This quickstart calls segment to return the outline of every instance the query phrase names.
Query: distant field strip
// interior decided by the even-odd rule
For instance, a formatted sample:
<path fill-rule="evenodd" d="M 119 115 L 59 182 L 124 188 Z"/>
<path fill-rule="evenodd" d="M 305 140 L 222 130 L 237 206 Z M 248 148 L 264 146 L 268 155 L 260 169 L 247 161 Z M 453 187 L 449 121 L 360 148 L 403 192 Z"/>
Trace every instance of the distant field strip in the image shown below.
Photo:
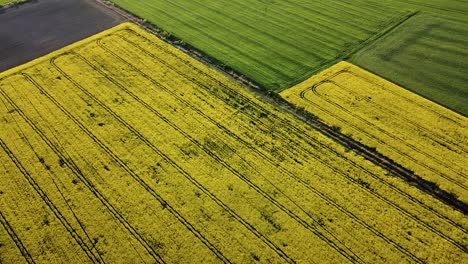
<path fill-rule="evenodd" d="M 18 2 L 15 0 L 0 0 L 0 7 L 14 2 Z"/>
<path fill-rule="evenodd" d="M 26 4 L 20 5 L 13 8 L 0 9 L 0 72 L 7 70 L 38 58 L 80 40 L 117 25 L 125 21 L 126 19 L 97 1 L 81 0 L 69 0 L 65 1 L 53 0 L 31 0 Z"/>
<path fill-rule="evenodd" d="M 19 68 L 0 74 L 0 242 L 0 257 L 7 263 L 22 259 L 42 263 L 138 262 L 173 263 L 295 263 L 403 263 L 461 263 L 468 252 L 468 220 L 465 216 L 342 147 L 301 121 L 264 101 L 226 77 L 133 25 L 126 23 Z"/>
<path fill-rule="evenodd" d="M 468 172 L 466 166 L 468 159 L 466 155 L 468 151 L 468 119 L 391 83 L 353 65 L 345 62 L 341 62 L 316 76 L 282 93 L 283 97 L 297 105 L 305 108 L 330 125 L 340 127 L 342 132 L 369 146 L 415 172 L 418 176 L 436 183 L 443 189 L 455 194 L 464 202 L 468 202 Z"/>
<path fill-rule="evenodd" d="M 468 79 L 466 72 L 468 68 L 468 22 L 457 22 L 439 18 L 431 15 L 416 15 L 395 30 L 390 34 L 385 36 L 362 50 L 351 59 L 352 62 L 384 77 L 427 98 L 468 116 L 468 91 L 467 87 Z"/>
<path fill-rule="evenodd" d="M 362 46 L 363 42 L 388 27 L 406 18 L 409 12 L 397 10 L 379 3 L 359 0 L 349 1 L 301 1 L 297 0 L 283 1 L 259 1 L 255 0 L 233 1 L 202 1 L 184 0 L 180 1 L 158 0 L 143 1 L 125 0 L 113 0 L 112 2 L 170 32 L 188 43 L 268 88 L 274 90 L 284 89 L 290 84 L 306 78 L 314 71 Z"/>
<path fill-rule="evenodd" d="M 430 13 L 435 14 L 446 17 L 451 19 L 462 20 L 468 21 L 468 2 L 463 0 L 387 0 L 384 4 L 397 8 L 407 9 L 414 10 L 419 10 Z"/>

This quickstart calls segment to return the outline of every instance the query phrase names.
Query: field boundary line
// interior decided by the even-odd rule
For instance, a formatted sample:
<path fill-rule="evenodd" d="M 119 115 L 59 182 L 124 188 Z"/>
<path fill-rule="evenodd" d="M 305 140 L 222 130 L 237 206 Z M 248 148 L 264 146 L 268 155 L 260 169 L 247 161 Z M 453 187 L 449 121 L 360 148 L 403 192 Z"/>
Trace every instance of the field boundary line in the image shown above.
<path fill-rule="evenodd" d="M 320 72 L 339 62 L 339 61 L 346 60 L 350 58 L 355 54 L 366 47 L 377 41 L 381 38 L 389 34 L 398 27 L 406 22 L 413 17 L 420 13 L 418 10 L 413 12 L 409 12 L 404 15 L 397 21 L 390 21 L 387 25 L 383 27 L 381 31 L 373 35 L 372 35 L 361 43 L 352 47 L 337 55 L 336 58 L 325 62 L 320 66 L 315 68 L 312 70 L 305 73 L 299 77 L 292 81 L 287 84 L 285 88 L 278 91 L 279 93 L 286 90 L 293 86 L 302 82 L 308 77 L 315 75 Z"/>

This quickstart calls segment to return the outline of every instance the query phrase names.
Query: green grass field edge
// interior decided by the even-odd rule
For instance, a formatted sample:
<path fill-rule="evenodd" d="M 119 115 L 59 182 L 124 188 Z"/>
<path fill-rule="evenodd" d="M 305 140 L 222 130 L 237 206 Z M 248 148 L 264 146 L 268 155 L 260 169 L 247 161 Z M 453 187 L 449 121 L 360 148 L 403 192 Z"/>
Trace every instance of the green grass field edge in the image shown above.
<path fill-rule="evenodd" d="M 393 31 L 413 17 L 417 15 L 420 11 L 406 12 L 400 19 L 396 21 L 392 21 L 381 31 L 371 36 L 360 44 L 355 46 L 348 51 L 341 54 L 334 59 L 326 62 L 319 67 L 305 73 L 291 82 L 289 82 L 287 86 L 283 88 L 275 90 L 275 92 L 279 93 L 290 88 L 299 83 L 322 71 L 343 60 L 347 61 L 349 59 L 355 54 L 367 46 Z"/>
<path fill-rule="evenodd" d="M 335 58 L 324 63 L 320 66 L 312 69 L 302 74 L 297 78 L 285 84 L 284 86 L 274 89 L 251 78 L 245 73 L 212 56 L 192 45 L 186 42 L 176 34 L 167 31 L 161 27 L 109 0 L 102 0 L 103 3 L 112 8 L 115 8 L 122 12 L 131 16 L 134 18 L 133 22 L 139 24 L 148 30 L 154 33 L 166 42 L 180 49 L 199 60 L 209 65 L 222 71 L 226 74 L 245 85 L 256 90 L 260 90 L 266 94 L 277 94 L 307 79 L 321 71 L 335 64 L 340 61 L 345 60 L 365 47 L 388 33 L 415 15 L 420 11 L 407 11 L 397 19 L 391 21 L 383 27 L 381 31 L 368 37 L 367 39 L 336 56 Z"/>
<path fill-rule="evenodd" d="M 460 115 L 468 118 L 468 115 L 444 103 L 438 101 L 423 94 L 419 92 L 409 88 L 405 85 L 401 83 L 397 80 L 393 80 L 384 76 L 369 68 L 364 65 L 358 65 L 353 61 L 353 57 L 358 54 L 361 50 L 365 50 L 367 47 L 363 47 L 362 49 L 355 52 L 352 55 L 345 59 L 347 61 L 385 80 L 395 84 L 421 97 L 443 107 Z M 385 34 L 380 37 L 382 37 L 393 32 L 397 30 L 401 27 L 405 26 L 406 22 L 409 22 L 410 18 L 416 17 L 416 15 L 420 15 L 425 14 L 427 15 L 427 13 L 422 13 L 416 12 L 416 14 L 408 19 L 397 25 Z M 327 68 L 324 68 L 319 71 L 325 70 Z M 313 74 L 317 74 L 317 72 Z M 330 65 L 331 66 L 334 64 Z"/>
<path fill-rule="evenodd" d="M 188 54 L 192 57 L 218 70 L 244 85 L 247 86 L 255 91 L 260 91 L 271 92 L 266 87 L 250 78 L 241 72 L 218 59 L 208 54 L 183 40 L 176 35 L 167 31 L 155 24 L 147 20 L 111 1 L 107 0 L 98 0 L 109 7 L 114 9 L 115 11 L 124 15 L 132 22 L 142 27 L 146 30 L 154 34 L 167 43 Z"/>
<path fill-rule="evenodd" d="M 5 8 L 13 7 L 16 6 L 24 4 L 29 2 L 36 1 L 38 0 L 0 0 L 0 9 Z"/>
<path fill-rule="evenodd" d="M 408 91 L 428 100 L 435 104 L 439 105 L 449 110 L 462 116 L 468 119 L 468 115 L 467 115 L 460 111 L 455 109 L 454 108 L 430 98 L 422 94 L 421 93 L 408 88 L 404 85 L 398 82 L 399 81 L 392 80 L 386 77 L 381 75 L 366 67 L 361 65 L 357 65 L 357 66 L 387 81 L 395 84 L 403 88 Z M 352 62 L 354 66 L 355 64 L 353 62 L 349 61 L 351 64 Z"/>

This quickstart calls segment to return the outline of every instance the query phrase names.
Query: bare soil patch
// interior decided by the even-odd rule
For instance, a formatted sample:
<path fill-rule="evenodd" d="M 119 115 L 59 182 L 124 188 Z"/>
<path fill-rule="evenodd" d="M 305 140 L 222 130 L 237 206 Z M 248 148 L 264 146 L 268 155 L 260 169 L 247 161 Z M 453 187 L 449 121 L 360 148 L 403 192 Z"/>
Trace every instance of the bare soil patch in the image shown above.
<path fill-rule="evenodd" d="M 39 1 L 34 1 L 15 7 L 0 9 L 0 72 L 24 63 L 63 47 L 72 43 L 90 36 L 116 25 L 126 20 L 125 18 L 95 1 L 89 0 L 69 0 L 65 1 L 55 0 L 41 0 Z"/>

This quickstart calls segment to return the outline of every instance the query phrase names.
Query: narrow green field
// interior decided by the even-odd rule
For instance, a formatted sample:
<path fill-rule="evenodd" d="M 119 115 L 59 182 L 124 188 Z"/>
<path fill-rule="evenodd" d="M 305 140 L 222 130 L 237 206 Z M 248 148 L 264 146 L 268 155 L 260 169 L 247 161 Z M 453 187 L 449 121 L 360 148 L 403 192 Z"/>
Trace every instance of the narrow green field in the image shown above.
<path fill-rule="evenodd" d="M 441 16 L 449 18 L 453 20 L 468 20 L 468 2 L 461 0 L 398 0 L 387 0 L 382 2 L 393 7 L 402 9 L 415 10 L 432 13 Z"/>
<path fill-rule="evenodd" d="M 20 4 L 18 3 L 24 3 L 30 0 L 0 0 L 0 7 L 6 6 L 6 5 L 14 3 Z"/>
<path fill-rule="evenodd" d="M 350 1 L 302 1 L 298 0 L 280 1 L 263 1 L 253 0 L 233 1 L 223 0 L 217 1 L 183 0 L 176 1 L 166 0 L 112 0 L 118 5 L 164 29 L 271 90 L 278 91 L 286 88 L 290 85 L 308 77 L 313 73 L 338 61 L 363 46 L 365 41 L 400 21 L 409 15 L 409 10 L 398 10 L 381 4 L 377 1 L 354 0 Z"/>
<path fill-rule="evenodd" d="M 3 6 L 10 3 L 15 2 L 15 0 L 0 0 L 0 6 Z"/>
<path fill-rule="evenodd" d="M 453 21 L 427 14 L 422 14 L 413 17 L 381 39 L 357 53 L 351 60 L 355 64 L 359 65 L 427 98 L 437 102 L 468 117 L 468 77 L 466 73 L 468 66 L 468 23 Z"/>

